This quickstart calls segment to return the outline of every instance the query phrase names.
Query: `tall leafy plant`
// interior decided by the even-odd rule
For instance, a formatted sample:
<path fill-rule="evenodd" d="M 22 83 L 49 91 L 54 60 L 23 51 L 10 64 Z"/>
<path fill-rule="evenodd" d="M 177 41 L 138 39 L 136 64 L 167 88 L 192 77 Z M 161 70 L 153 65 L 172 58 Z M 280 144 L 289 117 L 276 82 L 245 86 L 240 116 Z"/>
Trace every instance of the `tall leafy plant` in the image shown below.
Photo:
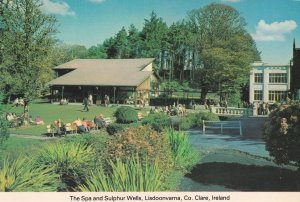
<path fill-rule="evenodd" d="M 59 174 L 60 182 L 60 191 L 74 191 L 74 187 L 81 183 L 90 170 L 94 169 L 95 163 L 94 159 L 95 153 L 93 147 L 84 144 L 73 142 L 62 142 L 50 145 L 43 150 L 37 157 L 36 164 L 39 165 L 45 165 L 48 167 L 54 167 L 55 173 Z"/>
<path fill-rule="evenodd" d="M 5 159 L 2 166 L 0 170 L 0 192 L 28 192 L 26 191 L 35 192 L 52 192 L 57 191 L 59 182 L 59 176 L 54 173 L 54 168 L 51 166 L 46 166 L 42 164 L 36 166 L 33 161 L 22 156 L 11 162 L 10 162 L 8 158 Z"/>
<path fill-rule="evenodd" d="M 199 158 L 199 154 L 194 150 L 188 139 L 188 135 L 183 132 L 178 132 L 171 128 L 170 128 L 165 131 L 168 137 L 169 142 L 171 146 L 171 150 L 172 150 L 175 163 L 176 166 L 184 170 L 191 168 L 192 166 L 196 164 Z"/>
<path fill-rule="evenodd" d="M 162 186 L 162 173 L 157 160 L 154 164 L 146 162 L 142 163 L 138 156 L 134 158 L 134 156 L 124 162 L 118 158 L 116 161 L 108 160 L 108 165 L 111 167 L 110 172 L 105 172 L 103 167 L 98 168 L 91 176 L 91 177 L 86 180 L 86 184 L 78 186 L 81 191 L 88 191 L 97 192 L 101 191 L 108 192 L 116 191 L 121 192 L 127 191 L 136 192 L 141 192 L 148 191 L 146 192 L 155 191 L 160 191 Z"/>

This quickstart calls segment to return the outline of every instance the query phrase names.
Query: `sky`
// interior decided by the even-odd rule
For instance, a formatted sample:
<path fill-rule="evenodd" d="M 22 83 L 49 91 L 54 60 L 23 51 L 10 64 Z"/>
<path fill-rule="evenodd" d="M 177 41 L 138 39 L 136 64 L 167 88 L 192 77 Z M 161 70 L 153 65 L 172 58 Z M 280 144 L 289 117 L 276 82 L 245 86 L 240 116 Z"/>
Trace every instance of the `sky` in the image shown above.
<path fill-rule="evenodd" d="M 255 41 L 258 49 L 261 53 L 262 61 L 269 64 L 283 65 L 288 64 L 292 56 L 292 47 L 294 37 L 296 41 L 296 47 L 300 47 L 300 0 L 41 0 L 44 4 L 42 8 L 43 12 L 55 15 L 58 20 L 58 31 L 57 38 L 67 44 L 75 44 L 84 45 L 88 48 L 93 45 L 101 44 L 106 39 L 116 34 L 123 27 L 128 28 L 132 23 L 141 31 L 145 19 L 149 18 L 151 12 L 153 11 L 169 25 L 173 23 L 187 18 L 187 13 L 192 10 L 201 8 L 211 3 L 223 3 L 231 6 L 238 10 L 247 23 L 247 29 Z"/>

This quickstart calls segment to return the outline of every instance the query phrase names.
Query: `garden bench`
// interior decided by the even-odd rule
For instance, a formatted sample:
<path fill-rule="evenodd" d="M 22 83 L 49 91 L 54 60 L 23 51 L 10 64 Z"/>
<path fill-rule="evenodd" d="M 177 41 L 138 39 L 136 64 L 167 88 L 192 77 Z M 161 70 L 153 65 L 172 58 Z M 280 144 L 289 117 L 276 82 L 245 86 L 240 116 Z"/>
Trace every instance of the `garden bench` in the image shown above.
<path fill-rule="evenodd" d="M 241 121 L 207 121 L 203 120 L 203 133 L 204 135 L 207 128 L 214 129 L 220 129 L 221 134 L 223 134 L 223 129 L 239 129 L 239 132 L 242 137 L 242 132 Z"/>

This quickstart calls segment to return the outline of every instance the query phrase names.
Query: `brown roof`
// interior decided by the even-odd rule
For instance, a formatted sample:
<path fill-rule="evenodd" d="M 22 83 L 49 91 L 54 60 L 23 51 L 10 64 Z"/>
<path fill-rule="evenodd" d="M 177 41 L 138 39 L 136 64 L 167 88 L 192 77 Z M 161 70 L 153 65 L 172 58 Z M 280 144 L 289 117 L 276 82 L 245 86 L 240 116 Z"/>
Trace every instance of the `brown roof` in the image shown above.
<path fill-rule="evenodd" d="M 48 83 L 50 85 L 81 85 L 104 86 L 138 86 L 154 72 L 150 71 L 140 71 L 146 66 L 153 62 L 154 58 L 149 58 L 145 59 L 76 59 L 53 68 L 54 69 L 76 69 L 66 74 L 53 80 Z"/>

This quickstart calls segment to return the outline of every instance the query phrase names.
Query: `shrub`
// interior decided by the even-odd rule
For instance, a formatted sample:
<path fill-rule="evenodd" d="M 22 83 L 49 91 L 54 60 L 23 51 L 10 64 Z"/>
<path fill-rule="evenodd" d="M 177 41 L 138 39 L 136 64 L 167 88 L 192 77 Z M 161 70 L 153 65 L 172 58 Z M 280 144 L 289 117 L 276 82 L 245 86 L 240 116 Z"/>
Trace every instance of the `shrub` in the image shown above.
<path fill-rule="evenodd" d="M 276 163 L 281 164 L 287 164 L 291 161 L 295 161 L 299 169 L 300 165 L 300 149 L 299 151 L 300 145 L 300 104 L 294 104 L 290 106 L 280 106 L 276 109 L 271 112 L 269 116 L 264 125 L 264 131 L 263 129 L 264 138 L 266 142 L 266 148 L 269 152 L 271 156 L 275 157 Z"/>
<path fill-rule="evenodd" d="M 163 113 L 153 113 L 155 114 L 150 114 L 142 120 L 142 125 L 147 125 L 147 124 L 151 126 L 151 128 L 155 130 L 160 132 L 166 127 L 170 127 L 171 125 L 171 121 L 170 117 Z"/>
<path fill-rule="evenodd" d="M 118 159 L 116 161 L 108 160 L 108 163 L 111 168 L 110 173 L 106 173 L 102 167 L 98 168 L 86 181 L 85 185 L 78 186 L 81 191 L 88 191 L 97 192 L 101 191 L 108 192 L 143 192 L 160 191 L 162 183 L 161 179 L 162 177 L 162 173 L 157 161 L 151 164 L 146 161 L 146 163 L 142 163 L 139 158 L 132 157 L 124 162 Z"/>
<path fill-rule="evenodd" d="M 125 106 L 122 106 L 118 108 L 115 113 L 116 121 L 118 123 L 130 123 L 137 122 L 138 120 L 138 114 L 134 108 Z"/>
<path fill-rule="evenodd" d="M 219 120 L 219 118 L 217 115 L 210 113 L 205 112 L 202 112 L 198 113 L 193 113 L 189 114 L 186 116 L 181 118 L 181 119 L 179 122 L 178 129 L 183 130 L 187 130 L 193 127 L 202 126 L 202 122 L 203 120 L 210 121 Z"/>
<path fill-rule="evenodd" d="M 215 121 L 219 120 L 219 119 L 218 115 L 211 113 L 204 112 L 200 112 L 199 115 L 200 116 L 202 120 L 211 121 Z M 201 124 L 202 126 L 202 121 Z"/>
<path fill-rule="evenodd" d="M 173 164 L 172 159 L 172 154 L 168 142 L 167 137 L 153 130 L 148 126 L 140 126 L 136 128 L 127 128 L 120 132 L 116 134 L 112 140 L 107 143 L 106 148 L 109 154 L 111 159 L 120 159 L 124 162 L 132 156 L 137 154 L 139 158 L 143 161 L 147 160 L 150 164 L 155 162 L 156 159 L 163 171 L 167 171 L 171 168 Z"/>
<path fill-rule="evenodd" d="M 0 192 L 41 192 L 39 191 L 46 192 L 52 192 L 57 191 L 59 182 L 59 176 L 53 172 L 53 167 L 47 167 L 43 164 L 36 166 L 34 165 L 33 161 L 26 158 L 22 156 L 10 163 L 7 157 L 4 161 L 2 167 L 0 170 Z"/>
<path fill-rule="evenodd" d="M 109 135 L 113 135 L 121 131 L 126 128 L 132 128 L 137 127 L 140 125 L 137 123 L 126 124 L 112 123 L 114 124 L 109 124 L 106 129 Z"/>
<path fill-rule="evenodd" d="M 61 184 L 59 190 L 62 191 L 74 191 L 73 188 L 77 186 L 77 184 L 82 182 L 88 172 L 94 168 L 95 153 L 92 147 L 90 146 L 74 142 L 59 142 L 61 143 L 52 144 L 45 148 L 37 157 L 37 165 L 45 165 L 48 167 L 54 167 L 56 173 L 60 175 Z"/>
<path fill-rule="evenodd" d="M 172 150 L 175 163 L 176 166 L 183 170 L 188 170 L 197 163 L 199 159 L 199 155 L 198 154 L 193 148 L 188 139 L 188 135 L 186 133 L 182 132 L 175 131 L 175 130 L 170 128 L 165 131 L 168 137 L 168 140 L 171 146 L 171 150 Z"/>

